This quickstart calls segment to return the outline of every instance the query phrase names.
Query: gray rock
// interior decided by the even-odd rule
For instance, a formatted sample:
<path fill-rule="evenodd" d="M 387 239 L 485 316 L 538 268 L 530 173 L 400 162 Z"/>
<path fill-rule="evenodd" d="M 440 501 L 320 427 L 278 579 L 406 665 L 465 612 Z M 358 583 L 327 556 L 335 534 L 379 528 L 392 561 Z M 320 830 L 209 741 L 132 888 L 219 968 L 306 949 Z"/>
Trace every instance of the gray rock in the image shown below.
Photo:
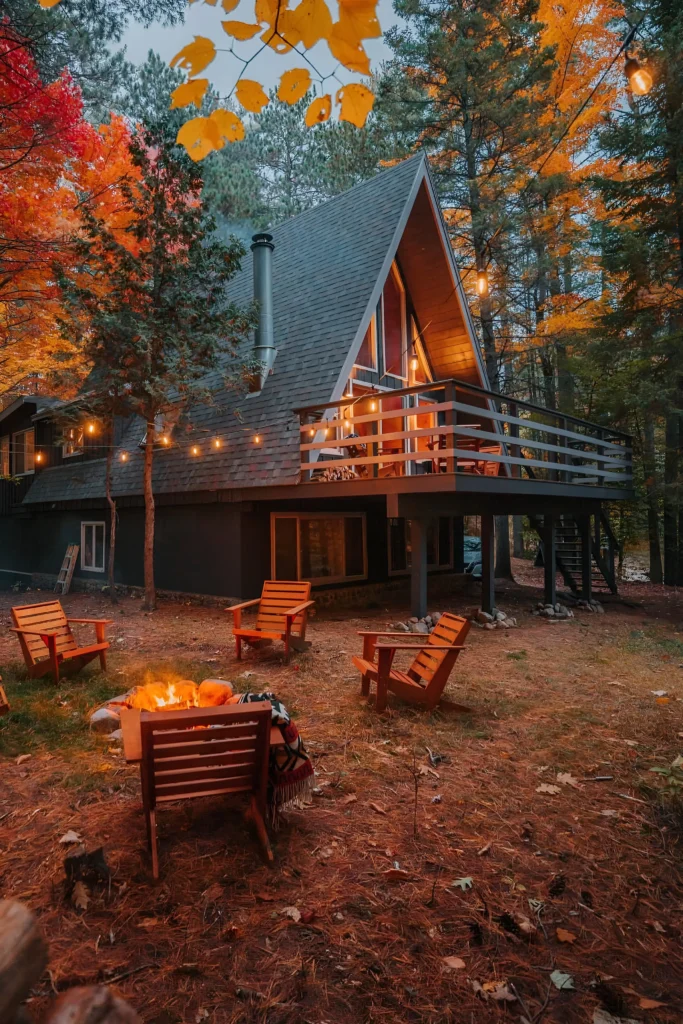
<path fill-rule="evenodd" d="M 406 632 L 406 633 L 410 632 L 410 628 L 408 624 L 404 622 L 400 622 L 396 624 L 397 631 Z"/>
<path fill-rule="evenodd" d="M 429 627 L 426 623 L 422 621 L 418 621 L 415 625 L 414 633 L 427 634 L 429 633 Z"/>
<path fill-rule="evenodd" d="M 114 730 L 109 736 L 109 740 L 122 741 L 123 737 L 123 732 L 121 728 Z"/>
<path fill-rule="evenodd" d="M 517 622 L 516 617 L 508 617 L 507 622 L 509 627 L 515 627 L 517 626 Z"/>
<path fill-rule="evenodd" d="M 431 612 L 432 623 L 437 624 L 441 618 L 442 617 L 442 613 L 438 612 L 433 612 L 432 614 Z"/>
<path fill-rule="evenodd" d="M 421 621 L 424 622 L 427 626 L 431 626 L 433 624 L 432 619 L 430 615 L 426 615 Z"/>
<path fill-rule="evenodd" d="M 493 616 L 490 614 L 478 608 L 476 615 L 476 621 L 486 624 L 493 622 Z"/>
<path fill-rule="evenodd" d="M 500 611 L 496 611 L 494 617 L 496 621 L 501 622 L 505 620 L 506 616 L 504 612 Z"/>
<path fill-rule="evenodd" d="M 488 622 L 484 624 L 484 628 L 489 630 L 493 630 L 496 628 L 496 624 L 493 622 Z"/>
<path fill-rule="evenodd" d="M 90 727 L 95 732 L 103 734 L 109 734 L 120 728 L 120 717 L 118 713 L 108 708 L 100 708 L 91 714 L 90 719 Z"/>
<path fill-rule="evenodd" d="M 416 617 L 414 616 L 407 620 L 411 623 L 416 623 L 420 620 Z"/>

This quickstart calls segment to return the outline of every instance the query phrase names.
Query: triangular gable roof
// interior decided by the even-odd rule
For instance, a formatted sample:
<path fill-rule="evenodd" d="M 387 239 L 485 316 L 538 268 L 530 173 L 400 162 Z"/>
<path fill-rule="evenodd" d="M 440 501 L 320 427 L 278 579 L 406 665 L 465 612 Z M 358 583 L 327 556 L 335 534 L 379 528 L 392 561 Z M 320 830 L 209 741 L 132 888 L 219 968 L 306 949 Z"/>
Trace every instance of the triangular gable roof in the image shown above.
<path fill-rule="evenodd" d="M 460 375 L 485 386 L 485 373 L 459 277 L 423 155 L 415 156 L 381 173 L 345 193 L 274 228 L 273 279 L 274 330 L 277 353 L 273 371 L 259 394 L 244 396 L 225 391 L 218 373 L 207 382 L 215 387 L 213 405 L 192 409 L 193 441 L 201 446 L 201 455 L 193 458 L 185 448 L 160 451 L 155 459 L 154 486 L 155 493 L 208 491 L 297 482 L 299 470 L 299 431 L 292 409 L 340 397 L 393 260 L 419 259 L 421 247 L 440 268 L 439 279 L 443 294 L 439 307 L 450 309 L 451 333 L 466 336 L 468 360 Z M 41 471 L 28 493 L 24 503 L 97 498 L 104 494 L 104 462 L 98 459 Z M 137 446 L 141 438 L 140 423 L 132 424 L 121 445 L 132 453 L 128 461 L 114 464 L 113 493 L 117 496 L 141 494 L 142 457 Z M 230 288 L 230 297 L 244 304 L 252 299 L 252 259 L 249 253 Z M 221 449 L 210 449 L 211 439 L 219 435 L 223 442 Z M 425 327 L 428 344 L 430 328 L 436 338 L 433 322 Z M 407 265 L 406 272 L 410 278 L 416 271 Z"/>

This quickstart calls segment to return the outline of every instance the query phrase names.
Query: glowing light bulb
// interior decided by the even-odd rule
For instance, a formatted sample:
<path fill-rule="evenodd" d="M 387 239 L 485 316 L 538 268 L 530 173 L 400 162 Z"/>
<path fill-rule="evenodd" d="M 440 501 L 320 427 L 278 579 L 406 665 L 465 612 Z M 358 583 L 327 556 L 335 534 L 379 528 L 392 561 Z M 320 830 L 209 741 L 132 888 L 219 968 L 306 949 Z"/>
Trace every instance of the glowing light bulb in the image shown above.
<path fill-rule="evenodd" d="M 255 444 L 259 444 L 260 443 L 260 439 L 259 435 L 255 435 L 253 440 Z"/>
<path fill-rule="evenodd" d="M 309 436 L 313 437 L 315 435 L 315 431 L 314 429 L 310 429 L 309 432 Z"/>
<path fill-rule="evenodd" d="M 128 457 L 128 455 L 125 451 L 120 454 L 120 460 L 123 462 L 127 461 Z"/>
<path fill-rule="evenodd" d="M 221 441 L 219 438 L 215 438 L 217 439 L 214 439 L 213 446 L 217 449 L 221 447 Z"/>
<path fill-rule="evenodd" d="M 373 400 L 370 404 L 370 411 L 375 412 L 377 408 L 377 403 Z"/>
<path fill-rule="evenodd" d="M 486 270 L 477 270 L 477 291 L 480 297 L 487 297 L 489 293 L 489 289 L 488 276 Z"/>
<path fill-rule="evenodd" d="M 168 445 L 170 443 L 167 435 L 163 435 L 161 439 L 161 440 L 164 445 Z"/>
<path fill-rule="evenodd" d="M 627 58 L 624 68 L 624 72 L 628 80 L 631 90 L 634 95 L 642 96 L 650 92 L 653 82 L 651 73 L 645 68 L 634 58 Z"/>
<path fill-rule="evenodd" d="M 87 427 L 87 431 L 90 435 L 95 433 L 95 424 L 93 423 L 89 423 Z"/>
<path fill-rule="evenodd" d="M 416 354 L 412 354 L 410 361 L 410 368 L 412 372 L 416 372 L 419 367 L 419 360 Z"/>
<path fill-rule="evenodd" d="M 199 454 L 199 450 L 198 446 L 192 446 L 191 450 L 191 454 L 195 456 Z"/>
<path fill-rule="evenodd" d="M 42 453 L 38 452 L 35 456 L 35 461 L 38 463 L 42 462 L 43 458 L 43 457 Z"/>
<path fill-rule="evenodd" d="M 345 420 L 344 423 L 345 428 L 347 428 L 347 430 L 350 426 L 350 424 L 349 420 Z"/>

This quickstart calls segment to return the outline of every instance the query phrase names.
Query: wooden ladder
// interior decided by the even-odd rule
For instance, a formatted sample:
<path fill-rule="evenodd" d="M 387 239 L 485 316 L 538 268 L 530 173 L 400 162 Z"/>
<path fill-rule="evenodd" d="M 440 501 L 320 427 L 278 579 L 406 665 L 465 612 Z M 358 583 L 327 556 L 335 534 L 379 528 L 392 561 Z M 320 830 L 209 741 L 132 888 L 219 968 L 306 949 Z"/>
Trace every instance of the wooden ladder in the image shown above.
<path fill-rule="evenodd" d="M 79 545 L 75 544 L 70 544 L 67 548 L 65 555 L 54 589 L 55 593 L 63 595 L 67 594 L 69 591 L 76 564 L 76 560 L 79 552 Z"/>

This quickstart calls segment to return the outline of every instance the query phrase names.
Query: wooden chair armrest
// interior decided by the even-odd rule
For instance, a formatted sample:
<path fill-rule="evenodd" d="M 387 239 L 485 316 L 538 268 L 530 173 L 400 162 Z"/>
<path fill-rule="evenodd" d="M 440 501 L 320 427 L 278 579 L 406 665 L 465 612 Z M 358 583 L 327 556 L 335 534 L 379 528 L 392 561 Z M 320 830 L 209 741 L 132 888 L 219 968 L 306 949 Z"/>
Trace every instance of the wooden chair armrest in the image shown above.
<path fill-rule="evenodd" d="M 357 631 L 357 635 L 362 636 L 381 636 L 402 637 L 404 638 L 411 635 L 419 635 L 404 631 L 398 632 L 376 630 L 374 631 Z M 418 634 L 422 636 L 426 634 Z"/>
<path fill-rule="evenodd" d="M 115 620 L 107 619 L 81 618 L 76 618 L 68 617 L 67 622 L 83 623 L 88 624 L 112 624 Z"/>
<path fill-rule="evenodd" d="M 376 650 L 428 650 L 432 651 L 437 650 L 460 650 L 464 649 L 464 645 L 440 645 L 428 643 L 418 644 L 392 644 L 376 644 Z"/>
<path fill-rule="evenodd" d="M 45 636 L 51 637 L 59 635 L 58 631 L 50 630 L 31 629 L 31 630 L 13 627 L 10 627 L 10 630 L 18 634 Z"/>
<path fill-rule="evenodd" d="M 285 614 L 288 619 L 293 618 L 308 608 L 315 604 L 315 600 L 310 600 L 305 602 L 286 611 Z"/>
<path fill-rule="evenodd" d="M 262 598 L 258 598 L 252 600 L 235 605 L 224 609 L 226 611 L 233 612 L 259 604 Z"/>

